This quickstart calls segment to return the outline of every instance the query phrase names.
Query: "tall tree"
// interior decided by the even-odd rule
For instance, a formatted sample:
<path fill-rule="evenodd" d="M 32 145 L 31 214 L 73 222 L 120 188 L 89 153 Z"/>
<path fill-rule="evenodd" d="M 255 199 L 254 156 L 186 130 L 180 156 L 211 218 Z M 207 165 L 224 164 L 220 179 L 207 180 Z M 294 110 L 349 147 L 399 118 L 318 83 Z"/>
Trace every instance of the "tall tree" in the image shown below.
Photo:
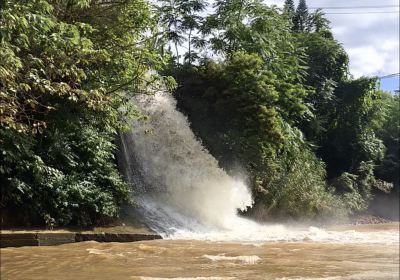
<path fill-rule="evenodd" d="M 284 9 L 283 8 L 284 14 L 286 14 L 291 23 L 293 24 L 293 18 L 295 14 L 295 5 L 293 0 L 285 0 Z"/>
<path fill-rule="evenodd" d="M 328 173 L 330 177 L 338 176 L 343 172 L 355 172 L 362 162 L 378 162 L 383 158 L 385 149 L 381 140 L 376 137 L 376 132 L 380 125 L 384 116 L 385 110 L 382 106 L 381 102 L 382 98 L 382 92 L 376 90 L 376 79 L 362 77 L 356 80 L 344 81 L 339 83 L 335 91 L 335 107 L 333 112 L 330 117 L 328 130 L 327 128 L 325 143 L 321 144 L 320 154 L 322 158 L 327 163 Z"/>
<path fill-rule="evenodd" d="M 384 101 L 382 105 L 386 110 L 386 116 L 381 128 L 378 130 L 378 135 L 384 142 L 386 149 L 384 158 L 380 164 L 376 169 L 376 174 L 378 178 L 391 183 L 394 185 L 394 190 L 396 195 L 399 195 L 400 189 L 400 176 L 399 172 L 400 164 L 400 96 L 398 92 L 395 96 L 388 93 L 384 93 Z"/>
<path fill-rule="evenodd" d="M 181 2 L 182 18 L 183 16 L 182 23 L 182 27 L 183 31 L 187 32 L 188 51 L 185 56 L 185 61 L 186 59 L 190 65 L 197 57 L 197 54 L 193 50 L 193 45 L 197 46 L 197 44 L 201 39 L 198 37 L 192 35 L 196 33 L 196 29 L 199 29 L 204 18 L 197 14 L 205 9 L 207 3 L 203 0 L 189 0 Z"/>
<path fill-rule="evenodd" d="M 306 2 L 306 0 L 300 0 L 298 7 L 297 7 L 295 15 L 293 20 L 294 22 L 294 31 L 298 32 L 302 32 L 307 31 L 307 29 L 309 25 L 309 13 L 308 8 Z"/>
<path fill-rule="evenodd" d="M 176 0 L 160 0 L 160 6 L 158 7 L 160 15 L 160 25 L 163 27 L 165 35 L 169 41 L 174 45 L 177 62 L 179 62 L 180 55 L 179 54 L 179 47 L 185 40 L 183 35 L 182 20 L 183 22 L 182 15 L 182 11 L 181 7 L 182 1 Z"/>
<path fill-rule="evenodd" d="M 247 14 L 245 9 L 250 1 L 242 0 L 231 0 L 225 1 L 219 0 L 215 2 L 214 6 L 216 13 L 210 16 L 209 21 L 213 23 L 215 28 L 217 31 L 216 36 L 211 37 L 211 42 L 214 50 L 227 54 L 229 56 L 234 52 L 240 49 L 239 42 L 240 34 L 244 34 L 245 30 L 244 24 L 243 22 Z"/>
<path fill-rule="evenodd" d="M 295 14 L 295 8 L 294 1 L 292 0 L 285 0 L 284 8 L 284 12 L 291 13 Z"/>
<path fill-rule="evenodd" d="M 330 22 L 329 20 L 325 18 L 325 15 L 321 9 L 318 9 L 310 15 L 309 20 L 310 30 L 308 31 L 313 31 L 319 33 L 323 33 L 329 34 L 329 37 L 333 38 L 332 34 L 330 30 Z"/>
<path fill-rule="evenodd" d="M 295 46 L 294 36 L 292 36 L 290 25 L 287 20 L 283 17 L 278 9 L 266 6 L 261 0 L 231 0 L 229 1 L 216 1 L 214 5 L 215 13 L 207 17 L 202 31 L 209 40 L 211 47 L 218 55 L 222 55 L 230 59 L 234 53 L 240 51 L 257 54 L 266 62 L 265 66 L 274 71 L 275 75 L 285 77 L 285 79 L 300 79 L 304 72 L 300 65 L 301 50 Z"/>
<path fill-rule="evenodd" d="M 174 45 L 175 49 L 176 61 L 180 63 L 179 47 L 183 46 L 184 42 L 188 42 L 187 50 L 188 50 L 184 58 L 191 64 L 191 63 L 196 56 L 193 52 L 192 45 L 196 45 L 195 43 L 199 39 L 193 34 L 196 34 L 196 28 L 198 30 L 203 19 L 198 13 L 204 10 L 206 6 L 206 2 L 203 0 L 160 0 L 160 6 L 158 7 L 160 15 L 160 21 L 159 23 L 164 30 L 165 35 L 168 41 Z"/>

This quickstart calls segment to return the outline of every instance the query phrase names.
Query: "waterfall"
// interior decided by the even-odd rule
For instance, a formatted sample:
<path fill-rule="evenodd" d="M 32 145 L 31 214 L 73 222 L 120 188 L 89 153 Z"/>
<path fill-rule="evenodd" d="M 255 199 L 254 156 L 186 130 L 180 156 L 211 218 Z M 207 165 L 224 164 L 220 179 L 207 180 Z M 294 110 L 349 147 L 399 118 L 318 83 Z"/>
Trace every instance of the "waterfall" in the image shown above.
<path fill-rule="evenodd" d="M 121 135 L 121 168 L 126 179 L 133 187 L 135 201 L 150 227 L 158 231 L 172 233 L 176 230 L 183 229 L 194 231 L 216 229 L 229 229 L 237 216 L 238 209 L 243 210 L 252 205 L 253 201 L 249 190 L 242 180 L 231 178 L 219 167 L 217 162 L 202 145 L 192 132 L 187 118 L 176 109 L 176 101 L 170 94 L 161 92 L 151 96 L 141 96 L 136 98 L 134 102 L 146 117 L 132 122 L 132 131 Z"/>
<path fill-rule="evenodd" d="M 260 224 L 238 216 L 238 210 L 244 210 L 253 204 L 251 193 L 243 181 L 229 176 L 219 167 L 217 162 L 202 145 L 191 130 L 187 118 L 176 109 L 176 101 L 170 94 L 161 92 L 151 96 L 141 96 L 133 100 L 138 108 L 146 117 L 132 122 L 132 131 L 122 134 L 119 160 L 120 166 L 127 181 L 132 187 L 137 210 L 147 225 L 167 238 L 189 239 L 226 240 L 245 242 L 284 241 L 299 241 L 310 240 L 318 242 L 347 243 L 383 243 L 398 244 L 398 232 L 375 232 L 367 233 L 351 231 L 328 231 L 312 227 L 297 227 L 272 224 Z"/>

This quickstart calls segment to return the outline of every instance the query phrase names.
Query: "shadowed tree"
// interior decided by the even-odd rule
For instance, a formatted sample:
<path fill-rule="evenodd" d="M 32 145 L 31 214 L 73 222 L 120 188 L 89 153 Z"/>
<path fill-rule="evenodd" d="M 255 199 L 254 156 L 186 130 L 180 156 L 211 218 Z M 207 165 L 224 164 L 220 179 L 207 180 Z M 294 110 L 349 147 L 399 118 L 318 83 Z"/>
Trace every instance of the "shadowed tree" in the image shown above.
<path fill-rule="evenodd" d="M 330 26 L 330 22 L 329 20 L 325 18 L 325 14 L 324 13 L 321 9 L 317 9 L 316 11 L 309 16 L 309 25 L 310 27 L 308 31 L 313 31 L 319 33 L 323 33 L 325 37 L 333 38 L 332 31 L 331 33 Z"/>
<path fill-rule="evenodd" d="M 309 13 L 308 8 L 306 2 L 306 0 L 300 0 L 299 4 L 296 10 L 296 12 L 293 19 L 294 23 L 294 31 L 298 32 L 302 32 L 306 31 L 309 26 Z"/>
<path fill-rule="evenodd" d="M 292 0 L 285 0 L 284 8 L 283 11 L 285 15 L 287 15 L 288 18 L 291 23 L 292 24 L 293 24 L 293 20 L 295 13 L 295 8 L 294 1 Z"/>
<path fill-rule="evenodd" d="M 295 14 L 295 8 L 294 1 L 292 0 L 285 0 L 284 8 L 284 12 L 291 13 Z"/>

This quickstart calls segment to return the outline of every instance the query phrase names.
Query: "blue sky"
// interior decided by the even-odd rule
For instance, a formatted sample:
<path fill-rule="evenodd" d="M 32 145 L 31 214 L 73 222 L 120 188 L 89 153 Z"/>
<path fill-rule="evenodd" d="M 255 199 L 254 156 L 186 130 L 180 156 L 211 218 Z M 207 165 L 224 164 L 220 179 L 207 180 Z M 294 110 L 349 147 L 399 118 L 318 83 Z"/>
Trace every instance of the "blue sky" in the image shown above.
<path fill-rule="evenodd" d="M 396 77 L 394 77 L 386 79 L 382 79 L 381 82 L 381 89 L 384 90 L 392 92 L 394 92 L 394 90 L 399 90 L 400 86 L 400 77 L 398 76 Z"/>

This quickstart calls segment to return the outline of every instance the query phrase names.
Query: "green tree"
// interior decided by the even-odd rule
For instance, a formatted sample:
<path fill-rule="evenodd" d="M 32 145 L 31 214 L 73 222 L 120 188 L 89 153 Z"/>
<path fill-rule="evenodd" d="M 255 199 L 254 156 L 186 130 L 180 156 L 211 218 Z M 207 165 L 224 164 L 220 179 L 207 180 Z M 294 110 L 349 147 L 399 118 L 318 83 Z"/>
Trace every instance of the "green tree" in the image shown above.
<path fill-rule="evenodd" d="M 302 130 L 306 135 L 307 139 L 313 142 L 317 145 L 321 145 L 321 141 L 326 138 L 326 132 L 329 126 L 329 122 L 335 111 L 336 101 L 337 101 L 334 93 L 337 85 L 348 80 L 349 74 L 349 60 L 347 54 L 339 42 L 330 36 L 325 36 L 330 33 L 329 29 L 319 32 L 303 32 L 296 35 L 299 45 L 303 46 L 305 51 L 305 57 L 304 61 L 307 66 L 307 74 L 304 83 L 315 90 L 307 96 L 307 103 L 311 105 L 312 114 L 302 123 Z"/>
<path fill-rule="evenodd" d="M 358 169 L 362 161 L 375 163 L 380 161 L 383 157 L 385 148 L 381 140 L 377 137 L 375 133 L 380 126 L 384 117 L 384 111 L 379 101 L 382 100 L 382 93 L 375 89 L 377 80 L 368 78 L 361 78 L 356 80 L 343 82 L 339 84 L 335 92 L 335 100 L 334 111 L 328 123 L 328 130 L 323 144 L 321 150 L 321 156 L 327 164 L 330 178 L 336 177 L 345 172 L 351 173 Z"/>
<path fill-rule="evenodd" d="M 324 33 L 325 37 L 328 37 L 333 39 L 333 36 L 330 30 L 330 22 L 329 20 L 325 18 L 325 15 L 321 9 L 317 9 L 315 12 L 311 13 L 310 18 L 310 27 L 308 31 L 312 32 L 323 33 Z"/>
<path fill-rule="evenodd" d="M 400 189 L 400 181 L 399 174 L 400 162 L 399 158 L 400 136 L 400 99 L 398 93 L 393 96 L 387 93 L 383 95 L 383 99 L 382 106 L 385 110 L 385 118 L 382 125 L 377 134 L 382 139 L 386 149 L 384 158 L 376 168 L 376 176 L 380 179 L 393 184 L 394 188 L 394 194 L 398 196 Z"/>
<path fill-rule="evenodd" d="M 229 56 L 232 53 L 239 50 L 239 45 L 238 40 L 245 31 L 243 22 L 246 16 L 246 12 L 245 9 L 249 1 L 247 0 L 233 0 L 223 1 L 218 0 L 214 4 L 215 13 L 208 17 L 207 24 L 208 22 L 207 31 L 209 32 L 214 31 L 211 41 L 212 46 L 215 51 L 219 51 Z"/>
<path fill-rule="evenodd" d="M 215 4 L 216 13 L 208 17 L 205 22 L 203 29 L 205 36 L 209 37 L 211 47 L 217 54 L 229 59 L 235 52 L 257 53 L 266 62 L 265 65 L 275 72 L 278 76 L 291 81 L 298 81 L 302 79 L 305 73 L 304 69 L 301 64 L 303 49 L 295 43 L 295 39 L 290 30 L 290 25 L 287 20 L 282 17 L 277 8 L 270 8 L 258 0 L 253 0 L 241 1 L 233 0 L 231 1 L 217 1 Z"/>
<path fill-rule="evenodd" d="M 290 14 L 294 14 L 295 12 L 295 5 L 293 0 L 285 0 L 284 7 L 284 12 Z"/>
<path fill-rule="evenodd" d="M 232 53 L 231 58 L 222 63 L 208 62 L 199 68 L 191 69 L 181 69 L 177 77 L 182 86 L 177 92 L 180 108 L 188 113 L 193 128 L 201 138 L 206 146 L 220 161 L 226 170 L 232 170 L 236 164 L 246 169 L 256 202 L 256 206 L 249 214 L 264 218 L 288 216 L 295 218 L 305 217 L 312 218 L 321 213 L 333 213 L 340 201 L 330 192 L 326 190 L 324 165 L 313 153 L 296 124 L 307 112 L 308 108 L 304 101 L 308 91 L 299 84 L 294 84 L 279 78 L 274 72 L 266 67 L 266 63 L 260 55 L 242 52 Z"/>
<path fill-rule="evenodd" d="M 283 11 L 284 13 L 288 18 L 291 24 L 293 24 L 293 19 L 295 15 L 295 5 L 293 0 L 285 0 Z"/>
<path fill-rule="evenodd" d="M 394 134 L 385 121 L 388 108 L 383 94 L 375 88 L 376 80 L 368 78 L 351 79 L 349 73 L 349 59 L 341 44 L 334 39 L 328 21 L 319 9 L 310 15 L 305 1 L 300 1 L 295 14 L 293 30 L 287 18 L 287 11 L 291 11 L 291 1 L 286 1 L 283 15 L 273 8 L 269 8 L 260 1 L 252 0 L 215 1 L 215 13 L 207 17 L 201 30 L 209 42 L 212 49 L 223 60 L 218 63 L 206 58 L 200 67 L 185 67 L 173 70 L 181 86 L 177 93 L 179 108 L 187 113 L 195 130 L 208 148 L 228 171 L 233 162 L 245 168 L 256 199 L 256 208 L 250 212 L 255 215 L 280 216 L 288 215 L 297 218 L 303 215 L 313 217 L 318 213 L 333 213 L 335 208 L 344 209 L 341 213 L 361 211 L 367 207 L 372 194 L 371 187 L 387 185 L 379 176 L 391 182 L 396 179 L 392 175 L 381 173 L 384 167 L 393 171 L 396 166 Z M 383 160 L 385 153 L 385 145 L 390 146 L 390 154 L 386 146 L 387 158 Z M 375 169 L 378 179 L 374 175 L 374 167 L 377 163 L 383 165 Z"/>
<path fill-rule="evenodd" d="M 166 36 L 169 42 L 173 44 L 175 48 L 175 54 L 177 63 L 179 63 L 180 58 L 179 51 L 179 46 L 183 44 L 186 38 L 183 35 L 184 28 L 182 26 L 183 18 L 182 9 L 182 5 L 181 5 L 183 1 L 175 0 L 160 0 L 159 10 L 160 18 L 160 24 L 163 28 Z"/>
<path fill-rule="evenodd" d="M 198 47 L 202 47 L 202 38 L 193 35 L 200 29 L 203 19 L 198 13 L 202 12 L 206 6 L 206 2 L 202 0 L 191 0 L 189 1 L 183 1 L 182 6 L 183 12 L 182 29 L 187 32 L 188 50 L 185 56 L 185 61 L 186 59 L 190 65 L 193 61 L 198 58 L 197 54 L 193 51 L 193 46 Z"/>
<path fill-rule="evenodd" d="M 347 79 L 349 75 L 349 59 L 347 54 L 341 44 L 334 39 L 327 38 L 319 33 L 302 33 L 297 36 L 300 45 L 305 48 L 306 62 L 308 67 L 307 72 L 307 77 L 305 81 L 306 84 L 318 89 L 325 81 L 330 80 L 338 83 Z"/>
<path fill-rule="evenodd" d="M 143 92 L 150 81 L 147 80 L 150 67 L 157 67 L 158 59 L 149 47 L 152 37 L 147 35 L 153 27 L 148 5 L 141 1 L 80 1 L 30 1 L 26 2 L 6 1 L 1 13 L 0 24 L 1 43 L 0 50 L 0 148 L 2 156 L 0 160 L 0 180 L 2 187 L 1 208 L 13 212 L 14 222 L 55 225 L 72 224 L 88 225 L 104 222 L 118 216 L 121 205 L 129 201 L 128 187 L 119 174 L 114 156 L 116 152 L 115 139 L 116 131 L 124 126 L 127 111 L 122 111 L 120 107 L 127 107 L 128 91 Z"/>
<path fill-rule="evenodd" d="M 196 34 L 201 25 L 203 18 L 199 15 L 205 8 L 207 3 L 203 0 L 191 0 L 187 1 L 179 0 L 161 0 L 158 8 L 160 16 L 160 21 L 159 23 L 164 31 L 165 35 L 170 42 L 175 46 L 176 62 L 180 63 L 179 47 L 183 47 L 183 43 L 187 41 L 187 52 L 184 58 L 190 65 L 197 57 L 197 56 L 193 49 L 193 45 L 198 46 L 201 39 Z"/>
<path fill-rule="evenodd" d="M 309 13 L 308 8 L 306 2 L 306 0 L 300 0 L 296 10 L 296 12 L 293 19 L 294 26 L 293 27 L 294 31 L 299 32 L 303 32 L 307 31 L 310 25 Z"/>

